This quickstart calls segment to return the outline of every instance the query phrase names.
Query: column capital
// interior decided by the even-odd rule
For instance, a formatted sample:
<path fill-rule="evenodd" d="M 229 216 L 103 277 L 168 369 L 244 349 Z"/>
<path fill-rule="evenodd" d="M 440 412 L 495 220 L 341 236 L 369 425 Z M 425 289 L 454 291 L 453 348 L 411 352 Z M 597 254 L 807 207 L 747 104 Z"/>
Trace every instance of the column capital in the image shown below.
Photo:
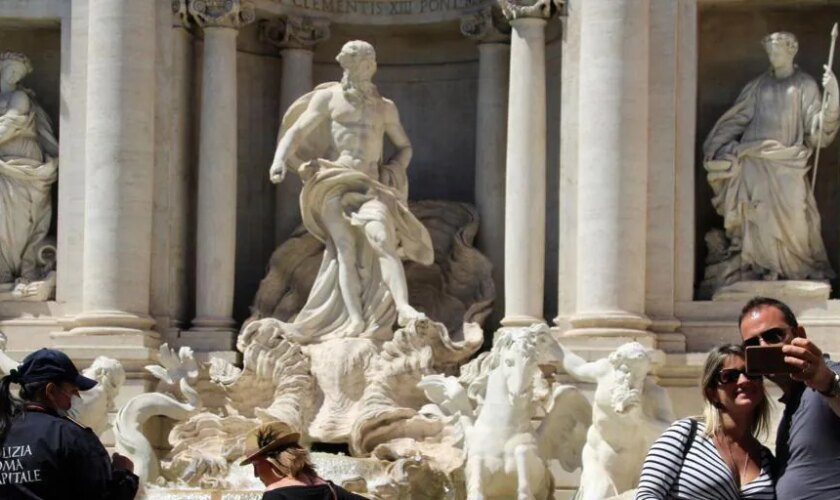
<path fill-rule="evenodd" d="M 172 5 L 173 12 L 181 17 L 181 22 L 187 26 L 191 21 L 204 28 L 213 27 L 221 27 L 237 29 L 254 21 L 256 17 L 254 9 L 251 3 L 240 0 L 173 0 Z"/>
<path fill-rule="evenodd" d="M 509 22 L 502 12 L 500 7 L 494 6 L 488 6 L 465 14 L 460 20 L 460 28 L 463 35 L 479 43 L 500 43 L 509 42 L 511 29 Z"/>
<path fill-rule="evenodd" d="M 519 19 L 528 18 L 547 19 L 557 12 L 562 12 L 566 0 L 497 0 L 502 12 L 509 22 Z"/>
<path fill-rule="evenodd" d="M 282 49 L 293 48 L 303 48 L 310 49 L 319 43 L 327 40 L 330 36 L 330 27 L 327 19 L 308 16 L 294 15 L 286 15 L 274 20 L 265 20 L 260 22 L 259 29 L 259 36 L 260 40 Z"/>

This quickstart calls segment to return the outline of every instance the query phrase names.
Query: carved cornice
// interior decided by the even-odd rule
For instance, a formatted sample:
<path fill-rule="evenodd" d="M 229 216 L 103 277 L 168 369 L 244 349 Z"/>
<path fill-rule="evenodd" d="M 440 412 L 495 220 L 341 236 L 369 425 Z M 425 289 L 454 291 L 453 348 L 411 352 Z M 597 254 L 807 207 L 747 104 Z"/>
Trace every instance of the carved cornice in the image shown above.
<path fill-rule="evenodd" d="M 311 48 L 329 38 L 330 34 L 329 20 L 307 16 L 287 15 L 273 21 L 265 20 L 260 22 L 259 29 L 260 40 L 282 49 L 291 48 Z"/>
<path fill-rule="evenodd" d="M 173 13 L 179 22 L 182 27 L 187 28 L 191 27 L 190 17 L 188 11 L 187 4 L 187 0 L 173 0 L 171 5 Z"/>
<path fill-rule="evenodd" d="M 497 0 L 504 16 L 510 21 L 525 18 L 535 18 L 548 19 L 554 14 L 562 11 L 566 0 Z"/>
<path fill-rule="evenodd" d="M 214 27 L 224 27 L 237 29 L 256 20 L 253 4 L 239 0 L 173 0 L 172 6 L 173 12 L 181 17 L 181 22 L 187 26 L 192 21 L 203 28 Z"/>
<path fill-rule="evenodd" d="M 511 28 L 507 20 L 499 7 L 488 6 L 467 14 L 461 18 L 461 31 L 463 35 L 480 43 L 505 42 L 509 41 Z"/>

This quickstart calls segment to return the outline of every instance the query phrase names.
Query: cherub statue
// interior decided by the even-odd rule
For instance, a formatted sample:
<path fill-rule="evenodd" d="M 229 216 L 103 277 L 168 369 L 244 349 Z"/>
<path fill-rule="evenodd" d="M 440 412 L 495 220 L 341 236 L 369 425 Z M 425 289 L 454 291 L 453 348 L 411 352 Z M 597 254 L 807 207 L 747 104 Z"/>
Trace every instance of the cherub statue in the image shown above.
<path fill-rule="evenodd" d="M 553 479 L 547 463 L 556 458 L 566 470 L 572 471 L 581 465 L 581 451 L 591 419 L 591 405 L 573 385 L 557 385 L 543 402 L 535 397 L 535 382 L 543 377 L 539 365 L 559 365 L 562 361 L 562 352 L 545 324 L 526 328 L 506 329 L 498 332 L 491 353 L 480 356 L 466 366 L 461 379 L 436 375 L 424 378 L 420 386 L 443 414 L 458 417 L 465 433 L 466 473 L 468 499 L 547 499 L 553 496 Z M 532 425 L 532 419 L 541 408 L 546 414 L 536 431 Z"/>
<path fill-rule="evenodd" d="M 668 394 L 649 375 L 652 365 L 651 357 L 645 348 L 637 342 L 630 342 L 621 346 L 606 358 L 589 362 L 564 348 L 563 367 L 569 375 L 580 381 L 597 384 L 592 411 L 592 425 L 589 429 L 583 452 L 583 467 L 578 495 L 574 498 L 580 500 L 600 500 L 621 494 L 636 487 L 640 470 L 650 445 L 675 419 Z"/>

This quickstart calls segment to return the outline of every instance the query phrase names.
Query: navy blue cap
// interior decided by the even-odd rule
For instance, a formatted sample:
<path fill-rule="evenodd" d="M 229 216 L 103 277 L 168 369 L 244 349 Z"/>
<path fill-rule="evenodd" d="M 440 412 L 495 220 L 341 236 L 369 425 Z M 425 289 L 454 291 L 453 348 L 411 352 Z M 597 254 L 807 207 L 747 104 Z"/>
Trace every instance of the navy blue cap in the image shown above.
<path fill-rule="evenodd" d="M 21 384 L 27 384 L 37 382 L 69 382 L 75 385 L 81 391 L 89 390 L 95 386 L 97 382 L 81 375 L 69 357 L 64 353 L 54 349 L 43 348 L 26 356 L 16 370 L 12 370 L 11 376 L 14 382 Z"/>

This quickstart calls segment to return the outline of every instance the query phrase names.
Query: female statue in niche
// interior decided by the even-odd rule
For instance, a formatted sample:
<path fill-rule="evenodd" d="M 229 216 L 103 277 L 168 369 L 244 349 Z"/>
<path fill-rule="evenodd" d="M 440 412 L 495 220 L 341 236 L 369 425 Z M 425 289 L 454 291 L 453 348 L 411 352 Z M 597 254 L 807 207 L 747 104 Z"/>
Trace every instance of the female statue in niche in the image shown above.
<path fill-rule="evenodd" d="M 50 228 L 52 211 L 51 204 L 51 186 L 57 180 L 58 146 L 50 121 L 44 110 L 34 101 L 34 92 L 19 85 L 20 81 L 33 70 L 30 60 L 24 54 L 7 52 L 0 54 L 0 293 L 11 291 L 13 298 L 20 299 L 41 295 L 39 290 L 48 264 L 43 260 L 44 240 Z"/>
<path fill-rule="evenodd" d="M 827 97 L 824 108 L 818 83 L 793 63 L 799 43 L 793 34 L 780 32 L 766 36 L 762 42 L 771 66 L 769 70 L 746 85 L 734 104 L 718 121 L 703 144 L 704 163 L 714 195 L 712 202 L 716 210 L 724 219 L 724 228 L 729 241 L 728 256 L 740 259 L 740 280 L 757 278 L 767 280 L 827 280 L 835 277 L 820 232 L 820 217 L 808 178 L 809 160 L 818 146 L 827 147 L 837 134 L 840 110 L 837 78 L 826 65 L 822 81 Z M 732 279 L 719 277 L 725 286 Z"/>

